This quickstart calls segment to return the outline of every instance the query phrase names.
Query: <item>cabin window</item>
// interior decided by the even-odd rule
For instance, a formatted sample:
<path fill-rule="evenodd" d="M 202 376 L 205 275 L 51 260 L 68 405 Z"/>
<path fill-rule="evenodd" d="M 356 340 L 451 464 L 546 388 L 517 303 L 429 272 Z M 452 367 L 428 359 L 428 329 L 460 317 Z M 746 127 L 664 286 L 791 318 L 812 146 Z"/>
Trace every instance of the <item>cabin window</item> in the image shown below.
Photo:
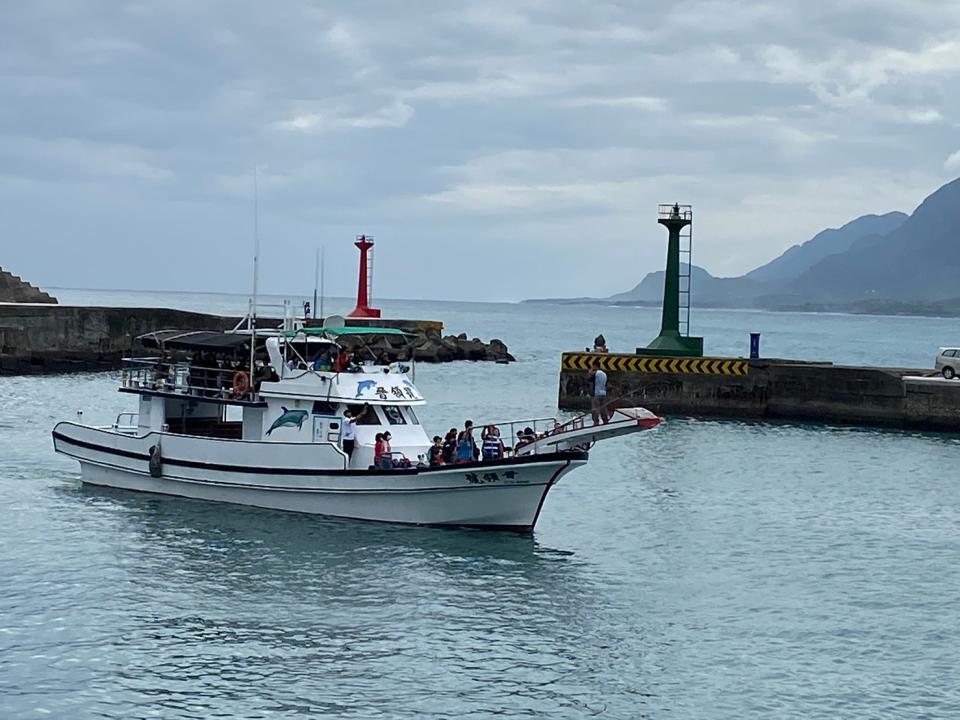
<path fill-rule="evenodd" d="M 407 424 L 407 420 L 404 416 L 399 406 L 392 405 L 394 406 L 384 406 L 383 409 L 389 424 L 394 425 L 403 425 Z"/>
<path fill-rule="evenodd" d="M 319 415 L 331 416 L 337 414 L 336 407 L 331 403 L 323 401 L 315 401 L 313 404 L 312 414 Z"/>
<path fill-rule="evenodd" d="M 364 415 L 358 419 L 357 424 L 362 425 L 377 426 L 381 425 L 381 420 L 376 411 L 376 407 L 370 406 Z M 365 410 L 363 405 L 349 405 L 348 409 L 353 416 L 356 417 Z"/>
<path fill-rule="evenodd" d="M 412 407 L 405 407 L 404 410 L 411 425 L 419 425 L 420 423 L 418 418 Z"/>

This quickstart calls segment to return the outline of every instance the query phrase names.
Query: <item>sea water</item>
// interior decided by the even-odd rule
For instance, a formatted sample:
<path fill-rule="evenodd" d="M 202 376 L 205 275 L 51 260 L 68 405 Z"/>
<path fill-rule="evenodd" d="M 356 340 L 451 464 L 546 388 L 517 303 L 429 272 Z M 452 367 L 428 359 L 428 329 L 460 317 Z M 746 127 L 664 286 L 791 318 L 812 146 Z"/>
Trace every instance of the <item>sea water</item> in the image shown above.
<path fill-rule="evenodd" d="M 549 495 L 534 536 L 360 523 L 82 487 L 75 462 L 53 454 L 49 430 L 60 419 L 108 422 L 132 406 L 112 372 L 0 379 L 0 718 L 535 718 L 960 718 L 960 570 L 959 436 L 814 425 L 672 418 L 652 432 L 606 441 L 595 449 L 587 466 L 567 476 Z M 613 351 L 630 351 L 657 335 L 659 313 L 644 308 L 381 302 L 386 315 L 442 319 L 449 331 L 505 340 L 518 363 L 418 365 L 416 381 L 432 403 L 419 414 L 431 435 L 472 418 L 476 423 L 555 414 L 559 354 L 588 346 L 601 331 Z M 958 343 L 955 322 L 941 319 L 697 311 L 692 326 L 711 355 L 745 355 L 750 331 L 761 331 L 763 355 L 930 368 L 937 346 Z M 167 306 L 241 314 L 247 302 L 236 296 L 58 291 L 61 302 Z M 350 303 L 333 300 L 327 309 L 347 311 Z"/>

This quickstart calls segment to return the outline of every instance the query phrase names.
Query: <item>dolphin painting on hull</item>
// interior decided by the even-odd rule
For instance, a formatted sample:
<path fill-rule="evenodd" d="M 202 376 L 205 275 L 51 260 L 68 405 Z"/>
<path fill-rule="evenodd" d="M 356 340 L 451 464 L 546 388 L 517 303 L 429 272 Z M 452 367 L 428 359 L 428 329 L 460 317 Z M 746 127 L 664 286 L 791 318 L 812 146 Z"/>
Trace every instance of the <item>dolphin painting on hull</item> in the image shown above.
<path fill-rule="evenodd" d="M 308 414 L 307 410 L 289 410 L 285 407 L 281 406 L 282 413 L 272 424 L 266 434 L 268 436 L 277 428 L 285 426 L 296 426 L 299 431 Z"/>
<path fill-rule="evenodd" d="M 376 386 L 376 381 L 370 380 L 363 380 L 358 383 L 357 388 L 357 392 L 354 399 L 361 398 L 363 392 L 367 390 Z"/>

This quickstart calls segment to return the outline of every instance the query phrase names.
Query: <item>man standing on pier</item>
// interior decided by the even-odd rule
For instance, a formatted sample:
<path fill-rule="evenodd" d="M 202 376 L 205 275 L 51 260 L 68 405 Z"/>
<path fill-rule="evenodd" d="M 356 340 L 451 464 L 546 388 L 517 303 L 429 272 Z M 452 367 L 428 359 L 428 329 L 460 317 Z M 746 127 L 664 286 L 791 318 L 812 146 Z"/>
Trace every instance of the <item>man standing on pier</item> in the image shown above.
<path fill-rule="evenodd" d="M 590 381 L 591 399 L 591 413 L 594 425 L 598 425 L 601 419 L 604 424 L 608 423 L 610 418 L 607 403 L 607 375 L 602 369 L 594 368 L 589 371 L 588 377 Z"/>

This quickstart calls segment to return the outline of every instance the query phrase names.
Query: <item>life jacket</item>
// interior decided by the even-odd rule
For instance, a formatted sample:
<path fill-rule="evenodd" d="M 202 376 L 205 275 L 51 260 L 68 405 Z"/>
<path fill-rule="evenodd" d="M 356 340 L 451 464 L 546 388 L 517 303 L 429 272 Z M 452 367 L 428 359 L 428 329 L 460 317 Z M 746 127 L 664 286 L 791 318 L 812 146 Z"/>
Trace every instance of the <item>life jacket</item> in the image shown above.
<path fill-rule="evenodd" d="M 488 435 L 483 441 L 482 447 L 483 457 L 486 460 L 498 459 L 501 457 L 500 440 L 498 436 L 492 435 Z"/>

